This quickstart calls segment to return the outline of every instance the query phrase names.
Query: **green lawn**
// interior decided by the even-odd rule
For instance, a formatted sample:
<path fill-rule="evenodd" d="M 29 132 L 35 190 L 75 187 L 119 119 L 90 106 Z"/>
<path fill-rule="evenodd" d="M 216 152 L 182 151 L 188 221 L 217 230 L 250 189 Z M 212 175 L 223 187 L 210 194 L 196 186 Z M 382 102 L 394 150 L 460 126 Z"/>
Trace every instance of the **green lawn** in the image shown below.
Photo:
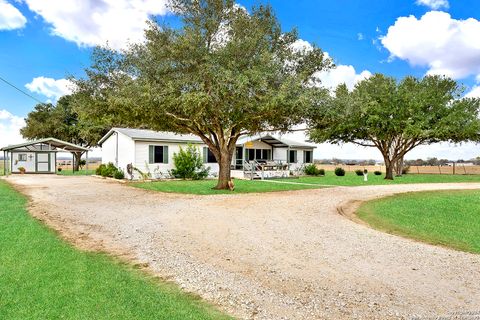
<path fill-rule="evenodd" d="M 461 191 L 441 191 L 410 193 L 397 195 L 364 203 L 358 210 L 358 216 L 373 227 L 391 233 L 401 235 L 434 244 L 446 246 L 464 251 L 480 253 L 480 190 L 463 190 Z"/>
<path fill-rule="evenodd" d="M 354 173 L 348 171 L 344 177 L 335 176 L 333 172 L 327 172 L 325 176 L 321 177 L 301 177 L 297 179 L 276 179 L 275 181 L 284 183 L 279 183 L 255 180 L 255 181 L 235 179 L 235 184 L 236 188 L 234 192 L 223 190 L 215 190 L 211 189 L 216 185 L 216 180 L 188 181 L 181 181 L 175 180 L 169 181 L 143 182 L 136 182 L 129 184 L 135 187 L 162 192 L 192 194 L 204 195 L 219 194 L 266 192 L 311 189 L 321 188 L 322 185 L 333 186 L 351 186 L 374 185 L 415 183 L 436 183 L 459 182 L 480 182 L 480 175 L 427 175 L 411 174 L 396 178 L 392 181 L 383 179 L 383 176 L 376 176 L 370 173 L 368 182 L 363 182 L 363 176 L 358 176 Z"/>
<path fill-rule="evenodd" d="M 26 210 L 26 199 L 0 179 L 0 319 L 224 319 L 228 318 L 198 298 L 181 292 L 178 288 L 148 276 L 143 272 L 104 254 L 83 252 L 75 249 L 57 237 L 53 232 L 38 221 L 30 217 Z"/>
<path fill-rule="evenodd" d="M 248 193 L 265 192 L 282 191 L 321 188 L 321 186 L 311 186 L 299 184 L 266 182 L 257 180 L 253 181 L 249 180 L 243 180 L 235 179 L 235 191 L 232 192 L 228 190 L 215 190 L 211 189 L 216 186 L 217 180 L 210 180 L 192 181 L 188 180 L 184 181 L 175 180 L 169 181 L 143 182 L 136 182 L 129 184 L 135 187 L 162 192 L 205 195 L 216 194 L 227 194 Z M 295 182 L 298 180 L 289 180 L 289 182 Z"/>
<path fill-rule="evenodd" d="M 86 169 L 82 169 L 78 171 L 74 172 L 70 169 L 66 169 L 59 172 L 57 170 L 57 174 L 60 175 L 69 176 L 76 175 L 74 176 L 81 175 L 91 175 L 95 174 L 95 169 L 91 169 L 87 170 Z"/>
<path fill-rule="evenodd" d="M 480 182 L 480 175 L 451 175 L 429 174 L 408 174 L 401 177 L 395 177 L 393 181 L 384 179 L 384 175 L 377 176 L 372 173 L 369 173 L 368 178 L 368 182 L 363 182 L 363 176 L 358 176 L 353 172 L 347 172 L 344 177 L 338 177 L 332 172 L 326 172 L 326 175 L 322 177 L 302 177 L 293 181 L 297 182 L 328 185 L 343 186 L 379 185 L 392 184 L 430 183 L 468 182 Z"/>

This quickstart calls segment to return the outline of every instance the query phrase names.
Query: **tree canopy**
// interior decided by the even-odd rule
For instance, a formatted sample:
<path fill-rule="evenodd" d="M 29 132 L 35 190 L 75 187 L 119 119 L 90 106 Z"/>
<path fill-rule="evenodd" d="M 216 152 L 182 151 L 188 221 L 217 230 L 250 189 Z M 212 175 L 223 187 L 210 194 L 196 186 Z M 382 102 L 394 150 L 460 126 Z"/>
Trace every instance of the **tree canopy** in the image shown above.
<path fill-rule="evenodd" d="M 171 9 L 181 18 L 181 28 L 174 28 L 151 21 L 145 33 L 146 42 L 133 45 L 126 51 L 120 53 L 98 48 L 93 57 L 92 67 L 87 70 L 87 78 L 75 80 L 79 91 L 95 103 L 88 103 L 88 112 L 81 113 L 81 118 L 105 118 L 131 126 L 182 133 L 191 133 L 200 137 L 213 153 L 220 167 L 218 189 L 227 189 L 230 178 L 230 165 L 238 137 L 265 131 L 287 131 L 295 125 L 304 121 L 305 112 L 310 106 L 326 96 L 326 91 L 315 85 L 313 76 L 316 72 L 328 69 L 332 63 L 318 47 L 299 48 L 297 31 L 284 32 L 270 7 L 261 5 L 248 11 L 231 0 L 175 0 L 170 3 Z"/>
<path fill-rule="evenodd" d="M 382 154 L 387 170 L 385 179 L 393 179 L 393 166 L 409 152 L 417 146 L 444 141 L 455 143 L 480 140 L 480 99 L 462 98 L 463 89 L 452 79 L 440 76 L 427 76 L 423 78 L 407 77 L 400 81 L 380 74 L 375 74 L 370 78 L 362 81 L 350 92 L 345 85 L 340 85 L 322 108 L 317 108 L 312 111 L 310 136 L 313 141 L 336 143 L 354 143 L 361 146 L 376 147 Z"/>
<path fill-rule="evenodd" d="M 26 125 L 20 131 L 23 137 L 29 139 L 38 139 L 52 137 L 86 147 L 95 146 L 102 136 L 108 131 L 109 127 L 103 126 L 91 126 L 88 122 L 80 121 L 74 106 L 77 96 L 73 95 L 67 95 L 60 98 L 55 105 L 50 103 L 46 104 L 37 104 L 32 112 L 29 113 L 26 119 Z M 75 159 L 75 170 L 78 170 L 82 153 L 78 152 L 74 153 Z"/>

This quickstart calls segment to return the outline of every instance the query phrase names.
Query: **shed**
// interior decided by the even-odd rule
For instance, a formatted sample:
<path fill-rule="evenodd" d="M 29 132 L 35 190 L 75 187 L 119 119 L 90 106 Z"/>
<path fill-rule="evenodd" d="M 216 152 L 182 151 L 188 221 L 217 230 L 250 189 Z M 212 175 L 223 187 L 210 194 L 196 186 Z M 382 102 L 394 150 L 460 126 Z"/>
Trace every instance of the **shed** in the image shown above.
<path fill-rule="evenodd" d="M 53 138 L 47 138 L 39 140 L 31 141 L 15 145 L 11 145 L 0 149 L 3 153 L 4 170 L 4 174 L 11 173 L 20 173 L 20 168 L 24 168 L 26 173 L 35 173 L 52 174 L 56 173 L 56 166 L 57 152 L 69 152 L 74 153 L 79 152 L 84 153 L 85 151 L 88 161 L 88 155 L 89 149 L 81 146 Z"/>

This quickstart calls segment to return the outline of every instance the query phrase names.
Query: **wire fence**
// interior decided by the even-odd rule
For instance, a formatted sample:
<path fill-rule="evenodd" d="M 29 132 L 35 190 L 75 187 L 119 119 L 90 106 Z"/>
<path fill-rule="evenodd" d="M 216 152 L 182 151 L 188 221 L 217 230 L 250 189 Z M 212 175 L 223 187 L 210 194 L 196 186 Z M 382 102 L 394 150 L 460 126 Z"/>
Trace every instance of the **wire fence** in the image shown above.
<path fill-rule="evenodd" d="M 474 165 L 465 165 L 461 163 L 458 163 L 454 165 L 444 166 L 412 166 L 408 167 L 408 173 L 413 174 L 434 174 L 457 175 L 480 175 L 480 166 Z M 385 166 L 381 165 L 368 165 L 364 166 L 358 165 L 330 165 L 317 164 L 317 167 L 323 169 L 327 171 L 334 171 L 335 167 L 340 167 L 349 172 L 353 172 L 356 170 L 362 170 L 366 169 L 370 172 L 378 171 L 385 172 Z"/>

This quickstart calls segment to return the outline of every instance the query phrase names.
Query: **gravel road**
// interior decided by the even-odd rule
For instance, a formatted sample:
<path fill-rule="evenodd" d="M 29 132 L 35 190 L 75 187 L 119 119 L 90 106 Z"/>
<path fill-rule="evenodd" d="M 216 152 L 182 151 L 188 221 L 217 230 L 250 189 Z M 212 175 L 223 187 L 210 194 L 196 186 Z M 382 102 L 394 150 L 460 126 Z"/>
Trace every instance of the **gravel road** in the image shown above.
<path fill-rule="evenodd" d="M 175 282 L 188 291 L 196 293 L 238 318 L 247 319 L 404 319 L 480 311 L 480 256 L 421 243 L 376 231 L 338 214 L 337 209 L 355 202 L 410 191 L 480 188 L 480 183 L 342 187 L 277 193 L 209 196 L 178 195 L 151 192 L 92 177 L 74 177 L 26 175 L 8 177 L 8 181 L 31 198 L 31 213 L 61 233 L 63 237 L 84 249 L 103 250 L 139 264 L 159 276 Z"/>

